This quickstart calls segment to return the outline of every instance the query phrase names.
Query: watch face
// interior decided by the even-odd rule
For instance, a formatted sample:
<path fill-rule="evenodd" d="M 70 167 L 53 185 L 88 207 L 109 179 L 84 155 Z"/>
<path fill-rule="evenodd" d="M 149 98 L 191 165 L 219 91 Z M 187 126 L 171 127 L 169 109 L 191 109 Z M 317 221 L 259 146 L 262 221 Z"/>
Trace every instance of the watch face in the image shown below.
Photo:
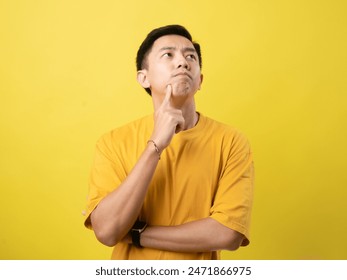
<path fill-rule="evenodd" d="M 136 221 L 136 222 L 132 229 L 135 230 L 140 230 L 144 229 L 147 225 L 145 222 L 141 221 Z"/>

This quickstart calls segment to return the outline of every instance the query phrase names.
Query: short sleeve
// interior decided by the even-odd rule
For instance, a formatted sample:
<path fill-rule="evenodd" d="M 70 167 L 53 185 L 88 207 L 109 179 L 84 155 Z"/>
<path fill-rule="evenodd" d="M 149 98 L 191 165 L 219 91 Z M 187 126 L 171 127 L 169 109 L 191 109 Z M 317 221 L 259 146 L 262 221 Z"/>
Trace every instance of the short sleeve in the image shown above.
<path fill-rule="evenodd" d="M 251 214 L 253 199 L 254 177 L 254 171 L 253 156 L 248 142 L 246 138 L 242 136 L 236 138 L 236 143 L 232 143 L 228 157 L 220 178 L 218 187 L 211 210 L 210 217 L 216 220 L 222 224 L 246 236 L 241 245 L 245 246 L 249 244 L 249 235 Z"/>
<path fill-rule="evenodd" d="M 92 228 L 90 220 L 90 215 L 97 206 L 100 201 L 111 192 L 119 186 L 126 176 L 124 166 L 120 160 L 120 158 L 114 148 L 114 143 L 112 143 L 112 139 L 110 134 L 105 134 L 97 143 L 93 162 L 90 174 L 89 185 L 89 192 L 87 198 L 87 203 L 84 215 L 86 217 L 84 225 L 88 228 Z"/>

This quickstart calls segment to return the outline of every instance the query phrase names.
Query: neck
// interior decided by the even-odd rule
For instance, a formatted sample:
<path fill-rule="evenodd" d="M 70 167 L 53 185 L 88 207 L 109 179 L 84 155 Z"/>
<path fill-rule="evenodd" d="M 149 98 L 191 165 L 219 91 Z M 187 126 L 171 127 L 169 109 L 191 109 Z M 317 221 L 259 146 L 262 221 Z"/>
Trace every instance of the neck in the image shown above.
<path fill-rule="evenodd" d="M 193 98 L 189 103 L 187 99 L 184 103 L 175 102 L 173 99 L 171 102 L 171 106 L 182 111 L 182 114 L 185 120 L 185 122 L 183 130 L 187 130 L 193 128 L 197 123 L 199 119 L 199 115 L 196 111 L 195 102 Z M 155 111 L 160 107 L 161 103 L 162 102 L 155 102 L 153 98 L 154 111 L 155 109 Z"/>
<path fill-rule="evenodd" d="M 195 107 L 195 105 L 193 110 L 186 110 L 188 111 L 182 110 L 183 116 L 185 120 L 185 124 L 183 130 L 187 130 L 192 128 L 195 127 L 199 119 L 199 114 L 196 112 Z"/>

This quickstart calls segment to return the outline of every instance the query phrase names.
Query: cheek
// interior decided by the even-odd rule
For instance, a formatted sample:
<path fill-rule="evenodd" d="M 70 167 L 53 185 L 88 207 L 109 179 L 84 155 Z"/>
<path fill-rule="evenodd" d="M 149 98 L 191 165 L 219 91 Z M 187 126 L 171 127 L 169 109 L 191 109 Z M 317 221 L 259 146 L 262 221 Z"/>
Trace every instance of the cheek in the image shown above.
<path fill-rule="evenodd" d="M 194 76 L 194 85 L 199 88 L 200 88 L 201 82 L 202 82 L 201 78 L 201 74 L 200 72 L 198 73 Z"/>
<path fill-rule="evenodd" d="M 148 74 L 147 78 L 151 89 L 160 92 L 165 92 L 166 88 L 166 87 L 170 82 L 170 77 L 171 79 L 170 72 L 168 71 L 162 67 L 157 67 L 148 73 Z"/>
<path fill-rule="evenodd" d="M 156 66 L 151 68 L 149 71 L 149 77 L 153 80 L 160 79 L 160 77 L 166 76 L 168 71 L 167 68 L 160 65 L 156 65 Z"/>

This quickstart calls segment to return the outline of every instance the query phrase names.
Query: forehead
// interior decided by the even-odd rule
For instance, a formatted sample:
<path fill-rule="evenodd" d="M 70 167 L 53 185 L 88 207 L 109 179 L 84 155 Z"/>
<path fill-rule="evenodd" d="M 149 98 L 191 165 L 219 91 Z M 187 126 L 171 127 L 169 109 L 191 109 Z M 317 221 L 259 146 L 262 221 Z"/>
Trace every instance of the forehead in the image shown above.
<path fill-rule="evenodd" d="M 157 39 L 154 43 L 152 47 L 152 52 L 157 52 L 163 49 L 164 48 L 166 48 L 179 49 L 177 50 L 190 48 L 194 49 L 193 43 L 188 39 L 182 36 L 178 35 L 166 35 Z"/>

